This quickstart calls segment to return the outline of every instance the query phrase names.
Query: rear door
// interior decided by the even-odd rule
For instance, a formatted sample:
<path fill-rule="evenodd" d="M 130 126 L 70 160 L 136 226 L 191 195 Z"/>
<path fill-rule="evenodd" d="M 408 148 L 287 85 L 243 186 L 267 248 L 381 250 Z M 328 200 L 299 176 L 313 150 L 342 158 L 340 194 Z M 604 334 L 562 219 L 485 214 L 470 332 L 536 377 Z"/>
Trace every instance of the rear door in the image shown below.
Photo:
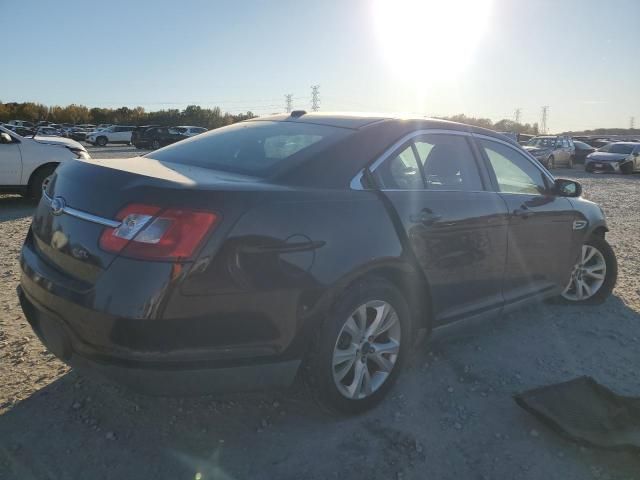
<path fill-rule="evenodd" d="M 503 301 L 501 291 L 506 258 L 508 212 L 504 203 L 498 194 L 487 190 L 476 158 L 468 135 L 453 131 L 425 131 L 409 134 L 377 162 L 374 173 L 379 187 L 392 204 L 406 235 L 407 242 L 430 284 L 432 305 L 436 323 L 444 323 L 458 318 L 501 308 Z"/>
<path fill-rule="evenodd" d="M 507 268 L 503 290 L 506 303 L 514 302 L 528 297 L 564 287 L 568 281 L 570 273 L 578 252 L 573 244 L 573 221 L 577 218 L 572 206 L 567 198 L 556 196 L 552 192 L 553 179 L 531 159 L 517 147 L 491 137 L 478 136 L 478 142 L 489 168 L 495 188 L 507 204 L 509 211 L 509 230 Z"/>
<path fill-rule="evenodd" d="M 21 185 L 22 164 L 21 153 L 18 140 L 11 136 L 13 143 L 0 143 L 0 185 L 7 186 Z"/>

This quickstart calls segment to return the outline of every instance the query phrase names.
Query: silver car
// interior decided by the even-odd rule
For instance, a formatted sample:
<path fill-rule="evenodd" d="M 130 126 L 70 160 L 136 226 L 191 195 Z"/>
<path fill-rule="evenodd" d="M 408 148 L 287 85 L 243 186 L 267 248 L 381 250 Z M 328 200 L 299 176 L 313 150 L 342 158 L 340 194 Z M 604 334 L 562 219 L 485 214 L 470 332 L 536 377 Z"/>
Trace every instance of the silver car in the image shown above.
<path fill-rule="evenodd" d="M 587 156 L 585 160 L 585 170 L 589 172 L 604 172 L 629 174 L 640 171 L 640 142 L 613 142 L 604 146 Z"/>

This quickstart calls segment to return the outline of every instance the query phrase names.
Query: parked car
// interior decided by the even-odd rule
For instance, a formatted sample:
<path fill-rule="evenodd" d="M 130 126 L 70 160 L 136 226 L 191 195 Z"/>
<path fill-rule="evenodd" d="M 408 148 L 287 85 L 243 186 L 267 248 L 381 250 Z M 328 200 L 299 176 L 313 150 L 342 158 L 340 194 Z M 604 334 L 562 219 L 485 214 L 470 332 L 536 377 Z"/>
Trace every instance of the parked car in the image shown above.
<path fill-rule="evenodd" d="M 154 126 L 146 129 L 135 137 L 135 141 L 131 142 L 138 148 L 148 148 L 155 150 L 162 147 L 184 139 L 189 138 L 180 133 L 174 128 L 158 126 Z"/>
<path fill-rule="evenodd" d="M 110 143 L 123 143 L 127 144 L 131 143 L 132 132 L 135 127 L 131 126 L 122 126 L 115 125 L 102 129 L 98 128 L 97 130 L 90 133 L 86 136 L 86 142 L 103 147 Z"/>
<path fill-rule="evenodd" d="M 546 297 L 577 304 L 601 303 L 610 295 L 616 280 L 616 257 L 604 237 L 608 227 L 600 207 L 582 198 L 580 183 L 556 178 L 512 141 L 485 129 L 436 120 L 411 120 L 369 116 L 308 114 L 298 112 L 255 119 L 205 133 L 134 159 L 66 162 L 53 175 L 38 206 L 22 250 L 20 301 L 27 319 L 48 349 L 66 362 L 146 392 L 182 394 L 216 390 L 250 389 L 289 385 L 304 362 L 304 376 L 317 398 L 331 408 L 352 412 L 365 410 L 381 400 L 393 385 L 416 338 L 437 326 L 465 318 L 491 316 Z"/>
<path fill-rule="evenodd" d="M 62 131 L 58 129 L 51 126 L 41 126 L 43 127 L 38 127 L 35 129 L 36 135 L 43 136 L 62 136 Z"/>
<path fill-rule="evenodd" d="M 150 128 L 158 127 L 161 125 L 143 125 L 141 126 L 136 126 L 132 132 L 131 143 L 138 148 L 143 148 L 142 145 L 138 146 L 138 139 L 140 139 L 144 131 L 145 131 Z"/>
<path fill-rule="evenodd" d="M 207 130 L 206 128 L 194 126 L 177 126 L 175 127 L 171 127 L 176 133 L 181 135 L 184 137 L 189 137 L 197 135 L 206 132 Z"/>
<path fill-rule="evenodd" d="M 527 143 L 524 148 L 543 164 L 546 168 L 553 168 L 561 166 L 572 168 L 575 149 L 571 138 L 564 135 L 556 136 L 536 136 Z"/>
<path fill-rule="evenodd" d="M 575 162 L 578 163 L 584 164 L 587 156 L 592 153 L 596 151 L 596 149 L 588 144 L 581 141 L 574 140 L 573 141 L 575 147 L 575 151 L 574 158 Z"/>
<path fill-rule="evenodd" d="M 18 135 L 14 132 L 0 126 L 0 191 L 27 195 L 33 198 L 40 198 L 42 190 L 42 184 L 52 173 L 59 164 L 76 159 L 86 159 L 90 158 L 85 148 L 76 142 L 64 138 L 54 139 L 47 137 L 40 137 L 28 138 Z"/>
<path fill-rule="evenodd" d="M 640 143 L 636 142 L 613 142 L 600 148 L 586 157 L 585 164 L 585 170 L 588 172 L 605 172 L 630 174 L 634 172 L 640 171 Z"/>
<path fill-rule="evenodd" d="M 21 136 L 32 136 L 35 134 L 35 130 L 32 128 L 19 126 L 15 125 L 5 124 L 5 128 L 12 131 Z"/>
<path fill-rule="evenodd" d="M 17 126 L 15 127 L 33 128 L 34 126 L 35 125 L 31 122 L 22 120 L 12 120 L 8 122 L 8 125 Z"/>

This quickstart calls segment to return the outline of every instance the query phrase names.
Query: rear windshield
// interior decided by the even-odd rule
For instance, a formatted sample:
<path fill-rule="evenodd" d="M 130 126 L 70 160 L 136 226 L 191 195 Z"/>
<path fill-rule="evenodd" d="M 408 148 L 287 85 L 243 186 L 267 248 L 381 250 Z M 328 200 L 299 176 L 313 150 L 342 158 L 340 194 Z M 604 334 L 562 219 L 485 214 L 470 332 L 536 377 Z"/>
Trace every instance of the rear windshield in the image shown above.
<path fill-rule="evenodd" d="M 261 177 L 269 177 L 277 174 L 346 137 L 352 130 L 328 126 L 290 122 L 253 121 L 233 125 L 202 134 L 150 153 L 145 156 L 158 160 Z"/>
<path fill-rule="evenodd" d="M 632 154 L 634 147 L 633 145 L 611 143 L 599 149 L 599 151 L 617 154 Z"/>

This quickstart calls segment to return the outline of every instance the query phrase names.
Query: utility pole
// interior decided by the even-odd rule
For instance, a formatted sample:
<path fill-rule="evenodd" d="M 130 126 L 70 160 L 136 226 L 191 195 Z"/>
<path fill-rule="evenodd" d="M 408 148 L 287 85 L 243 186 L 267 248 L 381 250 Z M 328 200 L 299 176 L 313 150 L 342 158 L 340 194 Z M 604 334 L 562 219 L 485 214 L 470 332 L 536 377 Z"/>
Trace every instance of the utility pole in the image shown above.
<path fill-rule="evenodd" d="M 549 106 L 543 106 L 542 109 L 542 116 L 540 129 L 542 134 L 546 134 L 547 133 L 547 129 L 548 113 Z"/>
<path fill-rule="evenodd" d="M 311 87 L 312 93 L 312 105 L 311 109 L 314 111 L 318 111 L 319 109 L 319 101 L 320 103 L 319 94 L 319 85 L 314 85 Z"/>
<path fill-rule="evenodd" d="M 293 95 L 291 94 L 285 94 L 286 107 L 286 112 L 289 113 L 292 111 L 292 103 Z"/>
<path fill-rule="evenodd" d="M 630 118 L 630 129 L 634 129 L 635 127 L 635 118 L 636 117 L 632 116 Z"/>
<path fill-rule="evenodd" d="M 520 123 L 521 115 L 521 108 L 517 107 L 514 113 L 514 119 L 515 123 Z"/>

